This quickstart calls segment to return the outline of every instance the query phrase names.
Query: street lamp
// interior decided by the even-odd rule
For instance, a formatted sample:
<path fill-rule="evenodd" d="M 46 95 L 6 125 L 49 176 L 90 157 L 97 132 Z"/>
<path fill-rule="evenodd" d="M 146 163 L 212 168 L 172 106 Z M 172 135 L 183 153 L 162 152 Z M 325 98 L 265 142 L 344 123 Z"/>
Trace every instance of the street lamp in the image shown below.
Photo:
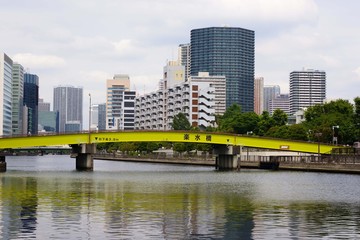
<path fill-rule="evenodd" d="M 320 159 L 319 160 L 320 156 L 320 138 L 322 135 L 322 133 L 320 132 L 316 132 L 315 135 L 317 137 L 318 143 L 318 163 Z"/>
<path fill-rule="evenodd" d="M 338 135 L 339 127 L 337 124 L 336 126 L 332 126 L 333 142 L 334 145 L 337 145 L 338 143 Z"/>
<path fill-rule="evenodd" d="M 88 128 L 89 136 L 89 145 L 91 142 L 90 143 L 91 138 L 90 140 L 91 126 L 91 95 L 89 92 L 89 130 Z"/>

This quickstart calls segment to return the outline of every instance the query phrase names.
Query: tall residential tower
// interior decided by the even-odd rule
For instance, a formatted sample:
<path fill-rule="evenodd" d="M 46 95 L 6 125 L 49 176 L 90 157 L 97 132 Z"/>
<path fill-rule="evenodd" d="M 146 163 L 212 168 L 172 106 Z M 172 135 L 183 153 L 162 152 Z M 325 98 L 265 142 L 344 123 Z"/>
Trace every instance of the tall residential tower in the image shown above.
<path fill-rule="evenodd" d="M 191 47 L 190 51 L 191 55 L 190 70 L 191 76 L 197 76 L 199 72 L 209 72 L 209 76 L 226 76 L 226 106 L 228 107 L 235 103 L 240 105 L 244 112 L 254 111 L 254 83 L 255 39 L 255 35 L 254 31 L 241 28 L 227 27 L 211 27 L 207 28 L 195 29 L 191 31 Z"/>
<path fill-rule="evenodd" d="M 326 98 L 326 75 L 325 71 L 314 70 L 308 69 L 310 70 L 294 71 L 290 73 L 290 113 L 293 114 L 300 109 L 309 107 L 313 106 L 317 104 L 323 104 L 323 102 Z"/>

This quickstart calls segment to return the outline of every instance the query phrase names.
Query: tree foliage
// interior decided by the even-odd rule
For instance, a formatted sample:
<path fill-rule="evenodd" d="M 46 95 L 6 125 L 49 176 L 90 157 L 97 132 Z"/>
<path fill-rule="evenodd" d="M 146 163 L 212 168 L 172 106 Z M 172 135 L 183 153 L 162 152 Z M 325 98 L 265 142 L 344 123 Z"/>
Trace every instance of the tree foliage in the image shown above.
<path fill-rule="evenodd" d="M 179 114 L 175 115 L 173 120 L 172 127 L 175 130 L 191 130 L 191 125 L 189 121 L 185 115 L 184 113 L 177 113 Z"/>

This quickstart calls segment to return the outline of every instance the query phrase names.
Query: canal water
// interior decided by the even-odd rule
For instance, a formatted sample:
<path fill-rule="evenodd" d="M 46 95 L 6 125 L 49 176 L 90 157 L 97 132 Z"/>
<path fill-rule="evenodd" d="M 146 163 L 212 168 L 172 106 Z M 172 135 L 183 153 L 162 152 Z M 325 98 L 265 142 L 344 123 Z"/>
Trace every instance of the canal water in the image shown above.
<path fill-rule="evenodd" d="M 253 170 L 242 170 L 238 172 L 220 172 L 208 167 L 105 161 L 95 160 L 93 172 L 75 172 L 75 160 L 67 156 L 52 156 L 18 157 L 13 156 L 6 159 L 8 165 L 7 172 L 0 174 L 0 239 L 184 239 L 360 239 L 360 176 L 356 175 L 300 172 Z"/>

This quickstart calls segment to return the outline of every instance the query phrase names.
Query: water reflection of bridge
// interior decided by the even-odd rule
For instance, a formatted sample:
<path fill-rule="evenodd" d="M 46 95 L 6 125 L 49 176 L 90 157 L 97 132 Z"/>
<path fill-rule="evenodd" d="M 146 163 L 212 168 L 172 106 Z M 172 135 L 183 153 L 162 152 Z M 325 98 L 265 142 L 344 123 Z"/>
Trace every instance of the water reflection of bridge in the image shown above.
<path fill-rule="evenodd" d="M 217 155 L 217 166 L 221 169 L 230 169 L 238 167 L 238 156 L 241 151 L 241 147 L 247 147 L 299 152 L 311 153 L 320 155 L 323 154 L 330 154 L 333 148 L 340 148 L 337 146 L 324 144 L 313 142 L 295 141 L 280 139 L 274 139 L 250 136 L 248 135 L 238 135 L 222 133 L 199 132 L 183 131 L 124 131 L 120 132 L 94 132 L 50 135 L 28 136 L 5 138 L 0 138 L 0 148 L 4 149 L 26 147 L 50 146 L 59 145 L 71 145 L 73 155 L 76 159 L 76 168 L 79 170 L 93 170 L 93 154 L 96 153 L 96 144 L 100 143 L 115 142 L 172 142 L 203 143 L 212 144 Z M 2 158 L 1 162 L 5 163 L 5 159 Z"/>

